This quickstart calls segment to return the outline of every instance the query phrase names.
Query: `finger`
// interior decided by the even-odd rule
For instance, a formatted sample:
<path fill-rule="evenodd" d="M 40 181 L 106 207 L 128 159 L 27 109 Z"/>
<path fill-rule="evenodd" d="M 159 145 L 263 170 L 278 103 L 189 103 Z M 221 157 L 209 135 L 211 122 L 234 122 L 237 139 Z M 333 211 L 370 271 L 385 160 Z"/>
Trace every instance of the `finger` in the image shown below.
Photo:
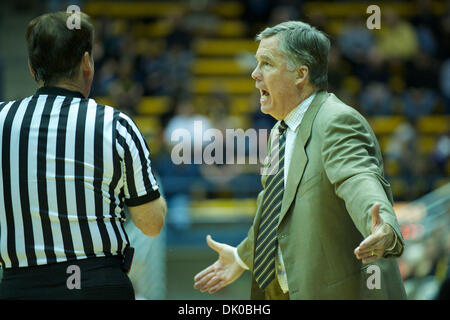
<path fill-rule="evenodd" d="M 364 259 L 362 259 L 362 263 L 365 264 L 373 262 L 379 259 L 381 257 L 378 255 L 375 255 L 368 257 Z"/>
<path fill-rule="evenodd" d="M 379 214 L 380 203 L 375 203 L 370 210 L 370 214 L 372 219 L 372 231 L 373 233 L 373 228 L 381 223 L 381 218 Z"/>
<path fill-rule="evenodd" d="M 371 249 L 366 251 L 360 252 L 358 252 L 355 254 L 358 259 L 363 259 L 374 255 L 374 251 L 376 255 L 377 254 L 383 251 L 378 248 L 374 249 L 374 248 Z"/>
<path fill-rule="evenodd" d="M 372 250 L 371 252 L 365 253 L 360 255 L 360 259 L 365 260 L 370 259 L 374 257 L 378 257 L 380 253 L 380 250 Z"/>
<path fill-rule="evenodd" d="M 357 258 L 360 259 L 359 252 L 359 247 L 358 247 L 354 249 L 354 253 Z"/>
<path fill-rule="evenodd" d="M 225 281 L 221 280 L 223 281 L 221 281 L 214 286 L 210 288 L 209 293 L 212 294 L 218 291 L 224 287 L 225 283 Z"/>
<path fill-rule="evenodd" d="M 223 245 L 220 243 L 216 241 L 215 242 L 209 234 L 206 238 L 208 246 L 219 254 L 222 249 Z"/>
<path fill-rule="evenodd" d="M 377 240 L 374 236 L 371 240 L 370 238 L 369 241 L 365 242 L 367 239 L 360 244 L 354 251 L 354 253 L 357 257 L 359 259 L 363 256 L 370 253 L 375 250 L 379 250 L 379 251 L 383 249 L 383 242 L 382 238 Z"/>
<path fill-rule="evenodd" d="M 364 240 L 362 241 L 358 247 L 358 251 L 361 252 L 370 250 L 382 246 L 383 238 L 381 235 L 376 234 L 368 237 Z"/>
<path fill-rule="evenodd" d="M 210 265 L 210 266 L 206 268 L 200 272 L 194 277 L 194 281 L 198 281 L 201 278 L 210 273 L 215 271 L 214 265 Z"/>
<path fill-rule="evenodd" d="M 221 281 L 221 279 L 215 275 L 205 284 L 200 288 L 200 291 L 203 292 L 209 291 L 211 288 L 212 287 L 216 285 L 217 283 Z"/>
<path fill-rule="evenodd" d="M 211 278 L 205 286 L 204 285 L 202 289 L 203 291 L 201 292 L 208 291 L 213 287 L 215 287 L 218 283 L 222 281 L 224 279 L 222 279 L 217 276 L 215 276 Z"/>
<path fill-rule="evenodd" d="M 208 274 L 201 278 L 197 281 L 195 282 L 194 287 L 195 288 L 201 288 L 205 286 L 216 274 L 212 272 Z"/>
<path fill-rule="evenodd" d="M 365 258 L 371 254 L 365 253 L 355 252 L 355 257 L 356 255 L 357 259 L 361 260 L 361 259 Z"/>

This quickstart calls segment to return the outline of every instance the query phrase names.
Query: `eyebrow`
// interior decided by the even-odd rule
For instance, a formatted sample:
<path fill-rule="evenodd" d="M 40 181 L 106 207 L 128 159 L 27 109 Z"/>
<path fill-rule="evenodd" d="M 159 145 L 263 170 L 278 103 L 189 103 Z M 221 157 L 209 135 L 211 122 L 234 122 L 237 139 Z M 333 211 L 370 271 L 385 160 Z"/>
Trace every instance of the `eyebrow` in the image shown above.
<path fill-rule="evenodd" d="M 258 56 L 260 60 L 263 59 L 261 60 L 266 60 L 273 61 L 273 58 L 265 54 L 263 54 L 259 56 L 255 55 L 255 59 L 258 60 Z"/>

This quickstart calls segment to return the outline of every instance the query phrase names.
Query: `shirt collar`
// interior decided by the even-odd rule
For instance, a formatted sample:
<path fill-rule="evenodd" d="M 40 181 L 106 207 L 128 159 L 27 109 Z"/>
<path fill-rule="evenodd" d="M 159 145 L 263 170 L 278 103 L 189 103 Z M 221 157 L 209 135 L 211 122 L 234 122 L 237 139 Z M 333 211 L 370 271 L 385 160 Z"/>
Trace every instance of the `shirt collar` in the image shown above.
<path fill-rule="evenodd" d="M 65 96 L 74 97 L 85 98 L 84 95 L 77 91 L 74 91 L 59 87 L 49 86 L 44 86 L 39 88 L 36 92 L 37 95 L 48 95 Z"/>
<path fill-rule="evenodd" d="M 295 131 L 300 124 L 303 118 L 305 113 L 316 95 L 316 93 L 314 93 L 306 99 L 301 102 L 297 107 L 290 111 L 286 117 L 285 116 L 284 120 L 290 130 Z"/>

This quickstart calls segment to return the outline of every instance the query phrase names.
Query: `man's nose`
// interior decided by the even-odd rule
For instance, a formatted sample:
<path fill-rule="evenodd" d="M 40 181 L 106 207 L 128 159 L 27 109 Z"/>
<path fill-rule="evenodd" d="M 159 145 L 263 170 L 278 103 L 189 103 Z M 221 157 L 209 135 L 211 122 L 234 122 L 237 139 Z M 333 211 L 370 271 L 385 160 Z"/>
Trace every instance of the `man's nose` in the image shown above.
<path fill-rule="evenodd" d="M 259 69 L 257 66 L 253 71 L 251 75 L 251 77 L 255 80 L 261 80 L 261 75 L 259 71 Z"/>

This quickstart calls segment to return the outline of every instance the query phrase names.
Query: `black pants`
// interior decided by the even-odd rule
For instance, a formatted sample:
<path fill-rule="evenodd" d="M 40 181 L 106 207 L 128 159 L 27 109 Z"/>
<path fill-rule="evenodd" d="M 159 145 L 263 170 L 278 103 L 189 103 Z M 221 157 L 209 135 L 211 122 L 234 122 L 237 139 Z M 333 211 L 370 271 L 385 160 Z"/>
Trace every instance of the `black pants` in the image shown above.
<path fill-rule="evenodd" d="M 19 299 L 36 300 L 40 299 L 55 300 L 135 300 L 134 290 L 130 280 L 126 274 L 121 268 L 122 259 L 117 256 L 113 257 L 98 257 L 39 266 L 8 269 L 3 269 L 3 278 L 0 284 L 0 299 Z"/>

